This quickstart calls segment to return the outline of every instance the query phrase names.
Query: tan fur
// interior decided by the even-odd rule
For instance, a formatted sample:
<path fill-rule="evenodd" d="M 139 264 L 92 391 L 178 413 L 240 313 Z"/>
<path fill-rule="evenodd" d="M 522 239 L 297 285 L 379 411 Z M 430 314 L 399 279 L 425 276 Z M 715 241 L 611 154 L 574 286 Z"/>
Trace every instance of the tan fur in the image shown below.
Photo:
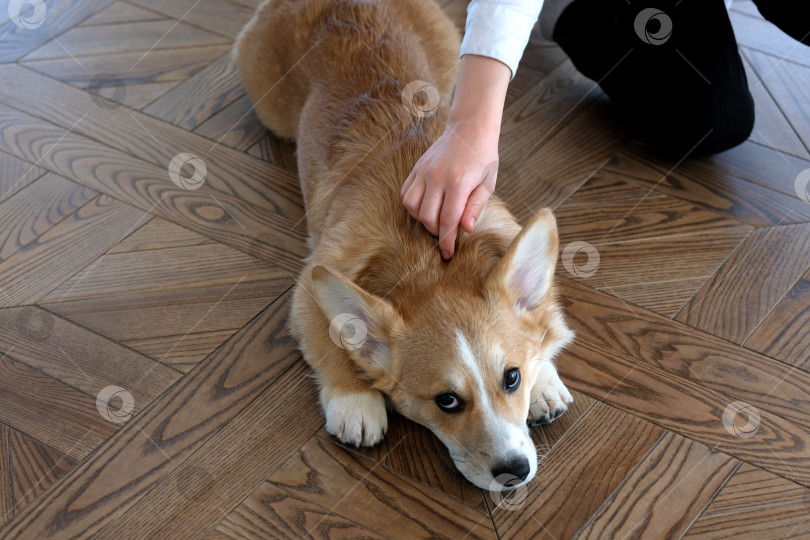
<path fill-rule="evenodd" d="M 571 338 L 554 299 L 552 287 L 532 309 L 516 309 L 517 295 L 510 283 L 510 263 L 521 228 L 497 197 L 491 197 L 472 234 L 460 233 L 456 255 L 449 263 L 441 260 L 435 238 L 405 212 L 398 193 L 412 166 L 443 130 L 458 62 L 459 38 L 457 30 L 432 0 L 270 0 L 264 3 L 239 37 L 235 53 L 242 79 L 259 117 L 275 134 L 297 141 L 299 170 L 307 210 L 311 256 L 295 289 L 291 318 L 292 331 L 317 375 L 329 430 L 345 441 L 367 444 L 378 443 L 386 427 L 381 391 L 399 412 L 433 430 L 452 450 L 487 468 L 486 456 L 497 454 L 480 413 L 471 374 L 455 358 L 455 332 L 461 331 L 470 342 L 494 410 L 510 422 L 524 425 L 530 411 L 535 418 L 566 406 L 568 392 L 552 407 L 548 380 L 535 381 L 537 372 Z M 337 346 L 329 330 L 335 298 L 352 297 L 370 337 L 359 350 Z M 402 105 L 402 90 L 413 80 L 427 81 L 439 90 L 443 101 L 434 115 L 419 118 Z M 552 273 L 557 254 L 556 226 L 550 212 L 542 211 L 525 227 L 548 235 L 545 263 Z M 435 406 L 435 395 L 448 390 L 448 377 L 461 382 L 468 405 L 463 413 L 447 414 Z M 363 430 L 348 433 L 351 423 L 338 398 L 364 395 L 357 412 Z M 523 383 L 517 393 L 505 395 L 499 386 L 506 366 L 521 368 Z"/>

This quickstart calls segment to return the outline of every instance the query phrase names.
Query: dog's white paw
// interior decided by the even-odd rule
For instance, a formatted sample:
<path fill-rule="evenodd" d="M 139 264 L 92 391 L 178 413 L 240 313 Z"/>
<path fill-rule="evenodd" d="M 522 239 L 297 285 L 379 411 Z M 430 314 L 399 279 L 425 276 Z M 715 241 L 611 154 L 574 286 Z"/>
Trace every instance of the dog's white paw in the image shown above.
<path fill-rule="evenodd" d="M 538 373 L 531 391 L 529 414 L 528 421 L 533 424 L 548 424 L 562 415 L 573 401 L 573 397 L 560 379 L 555 367 L 551 362 L 544 362 Z"/>
<path fill-rule="evenodd" d="M 338 395 L 324 400 L 324 408 L 326 419 L 326 430 L 343 442 L 357 446 L 373 446 L 381 441 L 388 427 L 385 401 L 381 393 L 376 391 L 363 392 Z"/>

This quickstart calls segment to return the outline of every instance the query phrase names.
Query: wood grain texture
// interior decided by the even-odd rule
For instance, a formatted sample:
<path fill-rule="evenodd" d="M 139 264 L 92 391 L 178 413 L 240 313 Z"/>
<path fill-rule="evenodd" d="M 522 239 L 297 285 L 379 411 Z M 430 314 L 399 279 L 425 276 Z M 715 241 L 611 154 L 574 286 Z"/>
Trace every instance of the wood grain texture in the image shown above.
<path fill-rule="evenodd" d="M 565 61 L 511 104 L 503 119 L 501 133 L 505 154 L 500 156 L 506 162 L 513 155 L 523 155 L 537 145 L 536 133 L 542 133 L 548 138 L 566 125 L 561 120 L 565 118 L 574 118 L 584 110 L 583 102 L 589 94 L 595 93 L 597 97 L 601 95 L 601 90 L 576 70 L 570 61 Z"/>
<path fill-rule="evenodd" d="M 692 527 L 683 538 L 694 539 L 754 538 L 759 539 L 786 539 L 807 538 L 810 524 L 810 516 L 807 503 L 791 504 L 734 514 L 721 514 L 701 517 Z"/>
<path fill-rule="evenodd" d="M 0 204 L 0 261 L 5 260 L 78 209 L 98 194 L 95 191 L 52 174 L 46 174 L 42 178 L 20 190 L 17 194 Z"/>
<path fill-rule="evenodd" d="M 692 234 L 716 234 L 728 230 L 743 230 L 749 232 L 754 228 L 720 214 L 633 183 L 631 178 L 620 174 L 600 171 L 586 182 L 554 212 L 559 224 L 560 243 L 564 243 L 577 239 L 594 244 L 599 242 L 643 240 L 654 238 Z"/>
<path fill-rule="evenodd" d="M 743 14 L 751 16 L 757 18 L 762 18 L 756 5 L 753 1 L 747 0 L 742 1 L 736 2 L 731 5 L 730 11 L 734 11 Z"/>
<path fill-rule="evenodd" d="M 736 343 L 742 343 L 810 266 L 810 223 L 758 229 L 748 238 L 743 241 L 739 248 L 718 270 L 674 318 L 685 323 Z M 755 267 L 763 269 L 755 273 L 750 270 Z"/>
<path fill-rule="evenodd" d="M 307 254 L 303 239 L 303 226 L 300 220 L 296 222 L 235 197 L 208 187 L 207 183 L 195 191 L 179 188 L 167 178 L 167 170 L 73 133 L 67 134 L 60 128 L 11 111 L 0 110 L 0 145 L 21 155 L 34 151 L 38 145 L 58 142 L 59 150 L 42 159 L 47 167 L 91 188 L 121 200 L 226 244 L 263 259 L 275 261 L 290 270 L 297 271 L 301 266 L 301 259 Z M 37 125 L 35 142 L 28 140 L 32 124 Z M 256 233 L 255 237 L 243 234 L 248 230 Z M 25 126 L 25 137 L 14 128 L 21 129 Z"/>
<path fill-rule="evenodd" d="M 122 31 L 121 25 L 83 26 L 75 27 L 60 35 L 58 42 L 52 41 L 27 55 L 22 61 L 62 58 L 73 56 L 77 57 L 116 54 L 134 51 L 151 51 L 163 49 L 171 49 L 229 43 L 228 39 L 185 24 L 169 20 L 155 20 L 151 21 L 129 22 L 124 30 L 128 39 L 121 39 Z"/>
<path fill-rule="evenodd" d="M 9 460 L 12 478 L 13 499 L 16 512 L 32 501 L 75 464 L 74 460 L 15 430 L 9 430 Z"/>
<path fill-rule="evenodd" d="M 0 523 L 3 523 L 12 517 L 15 506 L 12 496 L 12 485 L 10 463 L 9 445 L 10 429 L 5 425 L 0 423 Z"/>
<path fill-rule="evenodd" d="M 218 331 L 200 332 L 135 339 L 123 341 L 120 343 L 185 373 L 191 371 L 197 364 L 231 337 L 238 330 L 220 330 Z"/>
<path fill-rule="evenodd" d="M 234 540 L 233 538 L 224 534 L 224 533 L 217 530 L 212 530 L 207 534 L 203 537 L 207 540 Z"/>
<path fill-rule="evenodd" d="M 570 538 L 575 535 L 637 464 L 665 433 L 660 427 L 598 402 L 577 422 L 560 442 L 552 448 L 538 467 L 538 475 L 542 482 L 529 484 L 526 492 L 520 495 L 523 502 L 493 499 L 493 517 L 499 536 L 509 538 Z M 528 514 L 533 519 L 525 519 Z"/>
<path fill-rule="evenodd" d="M 759 77 L 767 78 L 769 91 L 806 148 L 810 148 L 810 114 L 808 114 L 806 104 L 810 98 L 810 92 L 807 87 L 810 83 L 810 66 L 797 64 L 786 60 L 782 57 L 775 57 L 752 50 L 746 52 L 746 56 L 750 61 Z M 807 49 L 800 45 L 796 48 Z"/>
<path fill-rule="evenodd" d="M 53 379 L 14 359 L 13 350 L 4 353 L 0 360 L 0 421 L 76 460 L 81 460 L 118 429 L 120 424 L 105 420 L 96 408 L 96 396 L 89 396 Z"/>
<path fill-rule="evenodd" d="M 7 538 L 42 536 L 58 530 L 63 534 L 95 534 L 122 515 L 167 474 L 175 469 L 217 431 L 240 412 L 297 358 L 284 325 L 288 302 L 286 296 L 274 303 L 211 356 L 191 374 L 156 401 L 149 411 L 134 418 L 124 426 L 122 436 L 109 440 L 94 453 L 92 458 L 84 461 L 63 477 L 56 486 L 0 529 L 0 536 Z"/>
<path fill-rule="evenodd" d="M 71 57 L 48 60 L 33 60 L 22 63 L 26 68 L 85 89 L 100 74 L 112 73 L 124 84 L 167 83 L 182 81 L 193 75 L 230 50 L 231 44 L 216 44 L 184 49 L 170 49 L 130 52 L 108 56 L 104 55 L 84 57 L 80 65 Z"/>
<path fill-rule="evenodd" d="M 119 202 L 107 196 L 101 195 L 91 200 L 31 243 L 0 263 L 0 289 L 4 290 L 0 298 L 0 306 L 5 307 L 32 303 L 40 299 L 79 270 L 89 264 L 101 254 L 130 233 L 144 221 L 149 219 L 149 215 L 137 209 Z"/>
<path fill-rule="evenodd" d="M 634 184 L 621 175 L 599 172 L 583 185 L 556 210 L 562 253 L 558 266 L 558 273 L 569 275 L 596 289 L 669 316 L 673 316 L 752 231 L 752 227 L 714 212 Z M 566 258 L 568 246 L 577 246 L 573 242 L 589 244 L 578 256 Z M 590 269 L 591 262 L 598 265 L 580 275 L 577 269 Z"/>
<path fill-rule="evenodd" d="M 157 82 L 155 83 L 129 84 L 125 85 L 125 95 L 124 93 L 122 104 L 133 109 L 139 110 L 151 103 L 178 84 L 177 82 Z"/>
<path fill-rule="evenodd" d="M 736 459 L 668 431 L 651 452 L 643 459 L 578 535 L 578 539 L 627 538 L 678 538 L 685 532 L 739 465 Z M 657 486 L 666 486 L 663 490 Z"/>
<path fill-rule="evenodd" d="M 638 308 L 631 311 L 619 300 L 565 280 L 563 301 L 570 325 L 580 337 L 578 343 L 630 361 L 639 368 L 648 366 L 665 370 L 686 381 L 692 386 L 710 391 L 717 397 L 732 396 L 751 404 L 761 410 L 767 410 L 793 422 L 810 427 L 807 402 L 810 391 L 810 376 L 805 372 L 795 370 L 790 366 L 708 334 L 691 331 L 688 327 Z M 562 357 L 557 364 L 562 371 L 572 369 L 566 364 L 567 358 Z M 602 353 L 596 353 L 594 359 L 598 358 Z"/>
<path fill-rule="evenodd" d="M 453 538 L 466 536 L 470 538 L 496 538 L 489 517 L 485 512 L 477 511 L 435 490 L 410 479 L 391 472 L 372 461 L 339 447 L 324 432 L 320 432 L 287 461 L 281 468 L 269 477 L 269 481 L 295 496 L 305 499 L 319 505 L 336 514 L 377 532 L 395 531 L 404 538 Z"/>
<path fill-rule="evenodd" d="M 285 461 L 288 456 L 308 440 L 320 426 L 321 414 L 317 401 L 317 389 L 309 382 L 309 368 L 300 360 L 272 384 L 246 408 L 145 495 L 127 512 L 98 535 L 98 539 L 113 539 L 128 535 L 144 538 L 164 538 L 197 537 L 215 525 L 231 509 L 232 503 L 257 486 Z M 310 426 L 310 430 L 300 430 L 301 424 Z"/>
<path fill-rule="evenodd" d="M 214 244 L 214 241 L 162 219 L 154 218 L 139 228 L 107 252 L 107 254 L 139 252 L 163 249 Z"/>
<path fill-rule="evenodd" d="M 243 151 L 247 150 L 259 142 L 268 132 L 253 111 L 253 106 L 247 96 L 242 96 L 213 116 L 194 130 L 194 132 L 228 147 Z"/>
<path fill-rule="evenodd" d="M 131 295 L 170 290 L 179 290 L 271 281 L 291 282 L 289 274 L 268 263 L 221 244 L 206 244 L 196 246 L 174 247 L 165 249 L 103 255 L 97 259 L 94 265 L 78 273 L 42 299 L 42 303 L 70 301 L 102 297 Z"/>
<path fill-rule="evenodd" d="M 288 141 L 282 140 L 269 133 L 249 148 L 247 153 L 267 162 L 282 168 L 290 172 L 297 174 L 297 162 L 294 156 L 295 145 Z"/>
<path fill-rule="evenodd" d="M 810 503 L 810 489 L 792 482 L 749 464 L 743 463 L 717 495 L 703 514 L 705 516 L 733 512 L 749 511 L 761 507 L 767 507 L 798 503 Z"/>
<path fill-rule="evenodd" d="M 279 538 L 296 539 L 301 538 L 303 532 L 313 539 L 380 539 L 385 538 L 344 518 L 335 515 L 330 511 L 292 494 L 270 483 L 264 483 L 218 525 L 216 531 L 230 538 Z"/>
<path fill-rule="evenodd" d="M 624 133 L 605 108 L 605 99 L 600 90 L 575 71 L 568 60 L 561 64 L 537 85 L 514 102 L 504 116 L 500 141 L 498 191 L 520 221 L 524 221 L 536 211 L 545 206 L 556 207 L 588 179 L 615 150 L 624 139 Z M 583 126 L 587 126 L 587 137 L 582 136 Z"/>
<path fill-rule="evenodd" d="M 0 66 L 0 75 L 11 82 L 0 86 L 0 102 L 46 115 L 50 122 L 158 166 L 162 169 L 161 179 L 167 179 L 166 167 L 177 154 L 187 152 L 201 157 L 207 164 L 206 185 L 224 193 L 235 195 L 259 207 L 281 214 L 294 222 L 303 218 L 304 214 L 297 177 L 257 159 L 221 146 L 215 145 L 209 140 L 146 115 L 128 111 L 120 107 L 110 109 L 96 106 L 89 95 L 85 92 L 16 66 Z M 24 123 L 30 126 L 39 125 L 49 132 L 56 129 L 25 118 Z M 23 89 L 30 85 L 38 87 L 38 94 L 26 95 Z M 29 157 L 40 159 L 38 155 Z"/>
<path fill-rule="evenodd" d="M 764 146 L 750 142 L 745 142 L 740 145 L 720 154 L 682 164 L 685 174 L 709 178 L 724 179 L 729 182 L 729 191 L 737 187 L 735 179 L 740 179 L 797 199 L 795 180 L 799 173 L 810 166 L 810 161 L 786 154 Z"/>
<path fill-rule="evenodd" d="M 127 295 L 123 297 L 114 295 L 88 300 L 45 304 L 48 309 L 112 339 L 122 341 L 174 336 L 174 345 L 182 345 L 183 335 L 239 329 L 293 284 L 289 279 L 252 283 L 239 282 L 237 277 L 228 285 L 186 290 Z"/>
<path fill-rule="evenodd" d="M 172 2 L 163 2 L 159 0 L 133 0 L 133 3 L 156 12 L 165 14 L 170 17 L 183 20 L 205 29 L 231 38 L 235 38 L 254 13 L 255 9 L 234 3 L 214 0 L 176 0 Z"/>
<path fill-rule="evenodd" d="M 810 66 L 810 52 L 795 40 L 780 30 L 773 24 L 766 21 L 760 16 L 749 16 L 752 14 L 742 14 L 733 10 L 729 15 L 738 45 L 747 48 L 763 52 L 791 62 Z"/>
<path fill-rule="evenodd" d="M 4 2 L 3 17 L 0 26 L 0 62 L 9 62 L 17 60 L 33 49 L 51 40 L 54 35 L 58 35 L 89 16 L 111 4 L 116 0 L 73 0 L 47 3 L 43 20 L 31 20 L 32 28 L 26 28 L 22 25 L 15 24 L 10 18 L 9 3 Z M 28 18 L 35 15 L 25 11 L 26 4 L 19 6 L 23 14 Z"/>
<path fill-rule="evenodd" d="M 565 413 L 551 424 L 536 427 L 535 430 L 541 430 L 544 436 L 545 442 L 548 446 L 540 455 L 546 453 L 563 438 L 568 431 L 595 405 L 596 401 L 589 396 L 578 391 L 569 389 L 574 399 L 574 403 L 567 409 Z"/>
<path fill-rule="evenodd" d="M 15 193 L 46 173 L 45 170 L 25 161 L 4 152 L 0 152 L 0 202 L 10 197 Z"/>
<path fill-rule="evenodd" d="M 739 147 L 713 157 L 685 161 L 673 169 L 676 163 L 657 157 L 656 153 L 640 144 L 631 144 L 611 158 L 603 170 L 622 173 L 641 185 L 716 211 L 739 221 L 758 227 L 810 222 L 810 205 L 797 197 L 794 184 L 797 173 L 810 166 L 810 162 L 779 153 L 752 143 L 745 143 Z M 752 167 L 757 174 L 751 174 Z"/>
<path fill-rule="evenodd" d="M 742 430 L 751 417 L 732 415 L 725 425 L 723 415 L 736 400 L 657 368 L 633 361 L 580 342 L 564 354 L 565 362 L 560 369 L 562 378 L 572 387 L 634 414 L 653 421 L 662 426 L 692 439 L 804 485 L 810 485 L 810 471 L 806 468 L 810 431 L 765 410 L 758 409 L 759 419 L 755 429 Z M 580 374 L 588 373 L 586 380 Z"/>
<path fill-rule="evenodd" d="M 810 269 L 802 277 L 773 309 L 744 343 L 745 346 L 806 370 L 810 372 L 810 334 L 807 330 L 810 325 Z"/>
<path fill-rule="evenodd" d="M 244 91 L 238 71 L 229 52 L 146 107 L 143 112 L 172 124 L 192 130 L 243 95 Z"/>
<path fill-rule="evenodd" d="M 394 471 L 423 483 L 457 499 L 474 508 L 486 513 L 486 506 L 484 501 L 485 493 L 465 479 L 457 470 L 444 444 L 426 428 L 416 425 L 399 415 L 390 415 L 388 429 L 384 441 L 377 452 L 373 449 L 358 449 L 363 455 L 374 458 Z M 424 459 L 425 455 L 435 456 L 429 461 Z"/>
<path fill-rule="evenodd" d="M 94 397 L 104 388 L 111 385 L 122 387 L 132 394 L 134 399 L 133 412 L 139 412 L 180 378 L 179 373 L 146 357 L 36 306 L 0 310 L 0 325 L 5 329 L 0 335 L 0 351 L 53 378 Z M 101 355 L 105 360 L 103 364 L 94 360 Z"/>
<path fill-rule="evenodd" d="M 164 16 L 128 3 L 125 1 L 119 0 L 88 18 L 81 22 L 78 26 L 85 26 L 105 24 L 111 24 L 137 22 L 166 19 Z"/>
<path fill-rule="evenodd" d="M 749 84 L 749 89 L 753 97 L 756 114 L 754 128 L 749 140 L 804 159 L 810 158 L 810 153 L 791 124 L 788 118 L 769 92 L 768 88 L 753 68 L 748 58 L 756 52 L 743 50 L 741 54 L 743 58 L 743 64 Z"/>

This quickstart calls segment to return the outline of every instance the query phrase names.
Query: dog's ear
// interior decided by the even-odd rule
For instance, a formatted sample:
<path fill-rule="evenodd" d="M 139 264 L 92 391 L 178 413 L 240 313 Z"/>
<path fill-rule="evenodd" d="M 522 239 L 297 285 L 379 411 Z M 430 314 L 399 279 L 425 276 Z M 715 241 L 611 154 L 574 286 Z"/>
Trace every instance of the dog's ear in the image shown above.
<path fill-rule="evenodd" d="M 549 209 L 543 209 L 532 217 L 529 222 L 515 239 L 502 260 L 495 267 L 487 278 L 487 286 L 494 290 L 505 290 L 518 309 L 531 311 L 539 307 L 543 299 L 550 290 L 557 261 L 558 241 L 556 221 Z"/>
<path fill-rule="evenodd" d="M 336 345 L 348 351 L 360 369 L 373 381 L 378 381 L 388 376 L 391 368 L 390 341 L 392 333 L 402 322 L 396 311 L 388 302 L 367 292 L 337 272 L 320 265 L 312 269 L 312 289 L 317 301 L 329 323 L 329 336 Z"/>

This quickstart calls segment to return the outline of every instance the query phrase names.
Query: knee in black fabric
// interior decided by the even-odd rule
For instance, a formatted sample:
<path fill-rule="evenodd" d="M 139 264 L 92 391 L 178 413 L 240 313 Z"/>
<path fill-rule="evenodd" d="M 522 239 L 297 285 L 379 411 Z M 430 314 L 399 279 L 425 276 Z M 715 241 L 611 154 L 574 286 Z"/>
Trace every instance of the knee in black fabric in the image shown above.
<path fill-rule="evenodd" d="M 677 159 L 687 156 L 696 156 L 721 152 L 743 143 L 752 133 L 755 116 L 753 99 L 747 86 L 744 84 L 737 87 L 693 97 L 687 102 L 680 103 L 652 102 L 644 108 L 635 107 L 631 110 L 625 110 L 624 114 L 639 138 L 655 146 L 665 154 Z"/>
<path fill-rule="evenodd" d="M 561 13 L 554 30 L 554 37 L 582 73 L 598 83 L 635 130 L 637 135 L 672 155 L 681 157 L 690 150 L 696 154 L 718 152 L 745 141 L 753 126 L 753 102 L 728 16 L 721 0 L 650 0 L 642 4 L 629 4 L 624 0 L 575 0 Z M 653 13 L 648 22 L 638 21 L 646 13 Z M 644 7 L 655 3 L 655 8 Z"/>

